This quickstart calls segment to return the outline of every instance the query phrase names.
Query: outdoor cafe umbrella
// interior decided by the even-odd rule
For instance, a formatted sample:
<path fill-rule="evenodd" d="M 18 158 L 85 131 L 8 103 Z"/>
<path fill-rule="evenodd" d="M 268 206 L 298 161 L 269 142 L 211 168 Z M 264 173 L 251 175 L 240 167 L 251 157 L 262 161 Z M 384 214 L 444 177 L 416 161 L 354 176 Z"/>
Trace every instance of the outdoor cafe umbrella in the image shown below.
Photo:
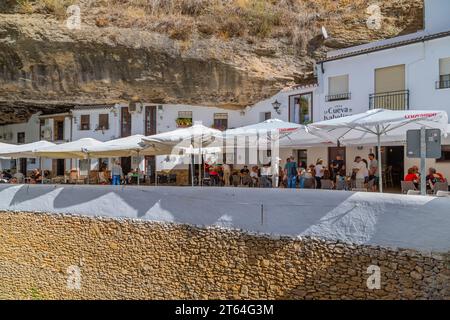
<path fill-rule="evenodd" d="M 86 147 L 85 150 L 91 158 L 116 157 L 126 157 L 134 155 L 138 157 L 142 155 L 147 155 L 166 154 L 163 152 L 167 152 L 167 148 L 163 149 L 148 147 L 145 152 L 143 152 L 142 139 L 146 136 L 138 134 L 122 138 L 111 140 L 103 143 L 99 145 L 95 145 L 90 147 Z M 139 178 L 137 182 L 139 185 Z"/>
<path fill-rule="evenodd" d="M 3 143 L 0 142 L 0 153 L 2 153 L 5 149 L 5 151 L 9 149 L 10 148 L 14 147 L 16 145 L 11 144 Z M 9 159 L 9 157 L 4 156 L 0 155 L 0 159 Z"/>
<path fill-rule="evenodd" d="M 333 140 L 339 144 L 358 140 L 363 142 L 367 138 L 376 136 L 378 149 L 379 189 L 381 193 L 383 191 L 381 153 L 381 142 L 383 138 L 405 136 L 408 130 L 421 129 L 422 127 L 440 129 L 443 134 L 447 132 L 448 120 L 448 116 L 445 111 L 413 110 L 396 111 L 381 109 L 374 109 L 363 113 L 315 123 L 307 126 L 311 132 L 323 138 Z"/>
<path fill-rule="evenodd" d="M 50 147 L 56 144 L 43 140 L 35 142 L 26 144 L 16 145 L 8 145 L 9 147 L 3 148 L 0 144 L 0 157 L 21 158 L 35 158 L 36 156 L 35 152 L 41 150 L 41 149 Z"/>
<path fill-rule="evenodd" d="M 259 123 L 241 127 L 233 129 L 229 129 L 223 132 L 223 136 L 239 136 L 248 134 L 257 133 L 275 132 L 281 137 L 285 136 L 300 129 L 304 129 L 304 126 L 299 124 L 288 122 L 283 121 L 278 119 L 269 119 Z"/>
<path fill-rule="evenodd" d="M 254 146 L 260 146 L 268 145 L 276 139 L 279 141 L 279 147 L 291 147 L 298 144 L 305 145 L 312 145 L 324 143 L 325 141 L 315 135 L 311 134 L 306 126 L 300 124 L 288 122 L 277 119 L 268 119 L 268 120 L 255 124 L 233 129 L 226 130 L 222 135 L 226 139 L 241 136 L 245 136 L 258 135 L 257 142 Z"/>
<path fill-rule="evenodd" d="M 193 126 L 185 128 L 181 128 L 171 131 L 145 137 L 142 140 L 142 144 L 143 148 L 142 152 L 146 153 L 152 150 L 161 150 L 157 154 L 174 154 L 182 153 L 183 149 L 192 147 L 193 148 L 203 148 L 212 143 L 221 132 L 219 130 L 207 127 L 198 122 L 194 122 Z M 193 166 L 194 164 L 191 156 L 191 166 L 192 186 L 193 184 Z"/>
<path fill-rule="evenodd" d="M 231 143 L 232 152 L 234 152 L 235 138 L 243 137 L 242 138 L 249 137 L 248 145 L 242 140 L 242 145 L 237 140 L 237 148 L 251 148 L 272 149 L 280 147 L 291 147 L 294 142 L 290 139 L 295 135 L 297 143 L 299 139 L 303 142 L 307 141 L 317 143 L 322 142 L 322 139 L 309 133 L 306 126 L 299 124 L 276 119 L 268 119 L 268 120 L 258 123 L 234 129 L 230 129 L 223 132 L 222 137 L 224 140 Z M 277 152 L 272 152 L 272 156 L 278 159 L 272 162 L 272 171 L 277 172 L 279 157 L 276 156 Z M 275 185 L 279 175 L 274 175 L 274 183 Z"/>
<path fill-rule="evenodd" d="M 42 157 L 57 159 L 84 159 L 88 158 L 87 149 L 94 146 L 98 146 L 104 144 L 96 139 L 88 138 L 84 138 L 78 140 L 61 144 L 58 144 L 44 148 L 43 148 L 33 153 L 36 155 Z"/>
<path fill-rule="evenodd" d="M 43 140 L 35 142 L 26 144 L 16 145 L 9 145 L 9 147 L 4 149 L 0 147 L 0 157 L 21 158 L 37 158 L 35 152 L 48 147 L 54 146 L 56 144 Z M 42 160 L 43 158 L 39 156 L 39 162 L 42 175 L 43 173 Z M 44 183 L 43 175 L 41 182 Z"/>
<path fill-rule="evenodd" d="M 87 148 L 104 144 L 96 139 L 88 138 L 84 138 L 78 140 L 66 143 L 56 145 L 40 149 L 40 150 L 35 152 L 36 155 L 40 157 L 50 158 L 57 159 L 90 159 Z M 89 162 L 88 171 L 88 178 L 87 180 L 89 184 L 90 168 L 90 164 Z"/>

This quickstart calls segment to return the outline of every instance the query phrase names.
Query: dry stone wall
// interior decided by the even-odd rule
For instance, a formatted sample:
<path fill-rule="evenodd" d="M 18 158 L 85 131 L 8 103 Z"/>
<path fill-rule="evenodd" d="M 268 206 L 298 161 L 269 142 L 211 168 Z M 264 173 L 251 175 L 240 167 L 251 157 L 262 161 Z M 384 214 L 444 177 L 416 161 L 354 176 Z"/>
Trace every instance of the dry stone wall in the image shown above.
<path fill-rule="evenodd" d="M 296 239 L 287 237 L 273 237 L 215 228 L 203 228 L 180 224 L 166 224 L 127 219 L 111 219 L 39 213 L 9 212 L 0 212 L 0 298 L 39 299 L 214 299 L 390 299 L 449 299 L 449 254 L 422 253 L 417 251 L 345 244 L 309 238 Z M 366 272 L 380 267 L 380 278 L 379 289 L 374 288 L 374 274 Z M 372 289 L 367 286 L 368 278 Z"/>

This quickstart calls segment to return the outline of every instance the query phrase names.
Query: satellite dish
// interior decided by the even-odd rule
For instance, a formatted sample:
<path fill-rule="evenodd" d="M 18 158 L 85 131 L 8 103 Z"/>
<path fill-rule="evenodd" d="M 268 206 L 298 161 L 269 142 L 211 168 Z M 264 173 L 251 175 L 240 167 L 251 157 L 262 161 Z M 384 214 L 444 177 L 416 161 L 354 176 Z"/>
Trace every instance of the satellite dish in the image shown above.
<path fill-rule="evenodd" d="M 323 36 L 325 39 L 328 39 L 328 33 L 325 27 L 323 25 L 321 28 Z"/>

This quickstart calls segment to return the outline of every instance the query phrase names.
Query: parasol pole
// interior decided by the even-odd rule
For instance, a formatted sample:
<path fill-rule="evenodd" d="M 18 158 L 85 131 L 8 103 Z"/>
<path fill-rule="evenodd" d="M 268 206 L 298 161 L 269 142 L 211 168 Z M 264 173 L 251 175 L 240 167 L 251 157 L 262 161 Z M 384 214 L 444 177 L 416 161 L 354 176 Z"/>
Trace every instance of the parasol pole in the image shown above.
<path fill-rule="evenodd" d="M 426 143 L 426 130 L 425 126 L 422 126 L 420 130 L 420 161 L 421 165 L 420 170 L 421 175 L 420 180 L 420 191 L 421 195 L 426 195 Z"/>
<path fill-rule="evenodd" d="M 39 160 L 40 165 L 41 177 L 41 184 L 44 184 L 44 175 L 43 168 L 42 159 L 44 158 L 40 157 Z"/>
<path fill-rule="evenodd" d="M 383 192 L 383 185 L 382 168 L 381 149 L 381 138 L 380 127 L 381 126 L 377 125 L 377 143 L 378 149 L 377 147 L 378 158 L 378 162 L 379 180 L 379 190 L 382 194 Z"/>
<path fill-rule="evenodd" d="M 137 184 L 139 187 L 140 183 L 140 161 L 139 150 L 137 150 L 138 165 L 137 180 Z"/>

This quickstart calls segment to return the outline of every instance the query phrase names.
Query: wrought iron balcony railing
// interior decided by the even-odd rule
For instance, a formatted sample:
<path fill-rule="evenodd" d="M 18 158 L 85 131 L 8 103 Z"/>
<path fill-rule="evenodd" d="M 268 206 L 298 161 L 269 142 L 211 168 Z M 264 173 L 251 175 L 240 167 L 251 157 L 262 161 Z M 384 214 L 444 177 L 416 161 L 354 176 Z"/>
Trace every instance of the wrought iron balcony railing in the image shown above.
<path fill-rule="evenodd" d="M 437 81 L 436 84 L 436 89 L 445 89 L 450 88 L 450 80 L 440 80 L 442 81 Z"/>
<path fill-rule="evenodd" d="M 409 90 L 403 90 L 401 91 L 388 92 L 382 93 L 370 94 L 369 99 L 369 105 L 370 109 L 377 109 L 402 110 L 409 110 Z"/>
<path fill-rule="evenodd" d="M 350 100 L 351 98 L 351 93 L 340 93 L 342 94 L 338 94 L 328 95 L 326 97 L 326 101 L 328 102 L 335 101 L 346 100 Z"/>

